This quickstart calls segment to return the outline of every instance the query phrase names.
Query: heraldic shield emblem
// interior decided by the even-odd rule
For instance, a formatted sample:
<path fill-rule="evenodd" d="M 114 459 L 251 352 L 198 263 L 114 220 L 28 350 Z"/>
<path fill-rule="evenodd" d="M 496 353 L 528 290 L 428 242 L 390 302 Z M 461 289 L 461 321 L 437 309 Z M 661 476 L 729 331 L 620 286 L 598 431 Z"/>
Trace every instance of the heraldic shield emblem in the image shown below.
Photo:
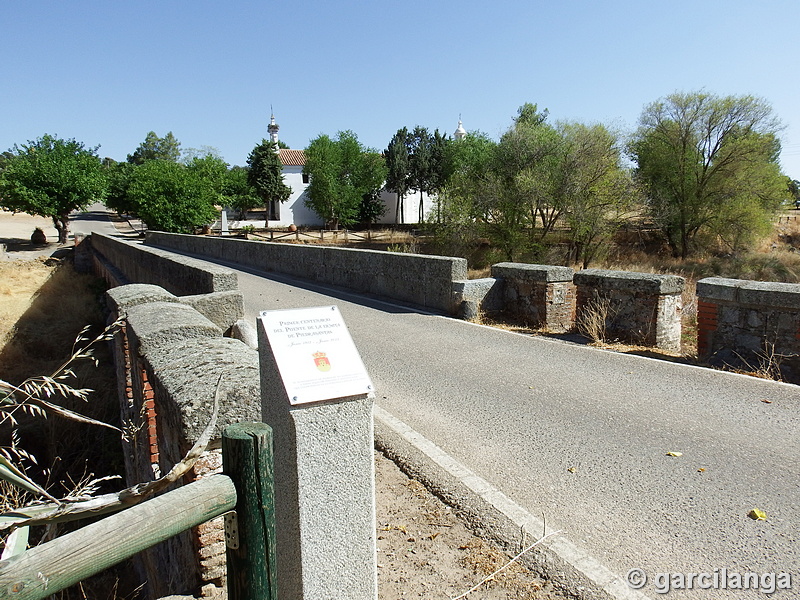
<path fill-rule="evenodd" d="M 327 356 L 325 352 L 317 352 L 312 355 L 314 357 L 314 361 L 319 371 L 325 372 L 330 371 L 331 365 Z"/>

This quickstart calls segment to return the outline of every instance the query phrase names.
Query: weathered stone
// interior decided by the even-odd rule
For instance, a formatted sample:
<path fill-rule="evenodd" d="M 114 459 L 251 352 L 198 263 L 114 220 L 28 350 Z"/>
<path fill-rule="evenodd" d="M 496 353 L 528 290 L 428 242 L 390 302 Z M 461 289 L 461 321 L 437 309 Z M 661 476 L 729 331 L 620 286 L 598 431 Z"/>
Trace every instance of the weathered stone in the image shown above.
<path fill-rule="evenodd" d="M 239 319 L 232 325 L 229 333 L 229 337 L 243 341 L 249 348 L 258 349 L 258 343 L 257 332 L 254 326 L 248 321 L 244 319 Z"/>
<path fill-rule="evenodd" d="M 462 258 L 384 252 L 360 249 L 325 247 L 309 245 L 270 243 L 208 236 L 197 236 L 152 232 L 147 233 L 147 244 L 180 252 L 204 255 L 266 270 L 279 272 L 309 280 L 336 285 L 450 313 L 461 306 L 454 306 L 452 285 L 454 281 L 467 280 L 467 261 Z"/>
<path fill-rule="evenodd" d="M 787 381 L 800 382 L 800 285 L 719 278 L 706 278 L 697 283 L 698 302 L 706 302 L 710 299 L 719 304 L 719 317 L 717 323 L 703 321 L 699 322 L 698 354 L 712 364 L 752 370 L 771 369 L 773 377 L 778 374 Z"/>
<path fill-rule="evenodd" d="M 191 306 L 223 330 L 227 330 L 238 320 L 244 316 L 244 300 L 241 292 L 237 290 L 215 292 L 197 295 L 183 296 L 179 298 L 180 302 Z"/>
<path fill-rule="evenodd" d="M 489 312 L 496 312 L 502 310 L 503 305 L 502 282 L 492 278 L 457 281 L 453 281 L 453 301 L 455 306 L 459 306 L 460 310 L 452 311 L 468 321 L 479 317 L 482 311 Z"/>
<path fill-rule="evenodd" d="M 151 248 L 138 243 L 123 241 L 97 233 L 92 233 L 92 247 L 121 271 L 129 282 L 146 283 L 158 285 L 178 296 L 233 290 L 238 288 L 237 274 L 231 270 L 196 259 L 179 255 L 156 248 Z"/>
<path fill-rule="evenodd" d="M 602 314 L 605 319 L 605 330 L 608 338 L 641 345 L 657 347 L 666 350 L 675 351 L 680 350 L 682 301 L 681 296 L 685 281 L 677 276 L 602 270 L 598 269 L 588 269 L 576 273 L 574 279 L 577 290 L 576 310 L 577 320 L 594 318 L 592 313 Z"/>

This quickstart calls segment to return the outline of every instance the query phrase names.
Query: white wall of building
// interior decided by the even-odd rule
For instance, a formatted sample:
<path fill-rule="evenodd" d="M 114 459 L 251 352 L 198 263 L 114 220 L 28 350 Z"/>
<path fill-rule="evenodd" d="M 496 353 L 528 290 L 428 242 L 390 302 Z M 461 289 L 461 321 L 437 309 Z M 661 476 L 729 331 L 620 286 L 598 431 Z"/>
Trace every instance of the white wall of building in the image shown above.
<path fill-rule="evenodd" d="M 320 226 L 324 224 L 322 219 L 305 205 L 307 184 L 303 183 L 302 166 L 284 166 L 283 172 L 284 176 L 284 183 L 291 188 L 292 192 L 288 200 L 280 205 L 280 220 L 276 222 L 271 221 L 270 226 L 288 226 L 292 224 L 299 226 Z"/>

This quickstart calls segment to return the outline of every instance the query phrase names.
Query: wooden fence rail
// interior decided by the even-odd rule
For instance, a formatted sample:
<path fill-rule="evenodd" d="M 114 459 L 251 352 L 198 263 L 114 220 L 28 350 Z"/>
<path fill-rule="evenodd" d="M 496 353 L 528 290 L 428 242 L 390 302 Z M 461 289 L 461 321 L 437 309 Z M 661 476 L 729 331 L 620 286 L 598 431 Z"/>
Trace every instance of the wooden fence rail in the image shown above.
<path fill-rule="evenodd" d="M 229 600 L 275 599 L 274 530 L 272 464 L 272 431 L 267 425 L 260 423 L 245 423 L 228 426 L 223 435 L 223 460 L 230 475 L 216 474 L 199 480 L 45 543 L 0 563 L 0 597 L 23 600 L 39 600 L 47 597 L 130 557 L 187 529 L 235 509 L 237 513 L 246 515 L 244 527 L 238 527 L 235 549 L 228 548 Z"/>

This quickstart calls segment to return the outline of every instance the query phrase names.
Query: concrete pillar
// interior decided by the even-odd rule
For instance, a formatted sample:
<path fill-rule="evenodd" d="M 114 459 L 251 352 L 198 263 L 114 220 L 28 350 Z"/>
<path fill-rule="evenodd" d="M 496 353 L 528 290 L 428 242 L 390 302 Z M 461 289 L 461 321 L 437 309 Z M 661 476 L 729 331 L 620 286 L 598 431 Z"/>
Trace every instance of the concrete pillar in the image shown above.
<path fill-rule="evenodd" d="M 377 599 L 377 572 L 373 440 L 373 394 L 365 389 L 363 394 L 298 404 L 294 391 L 290 399 L 278 364 L 287 369 L 279 356 L 281 340 L 270 339 L 263 312 L 258 324 L 263 420 L 273 428 L 275 460 L 275 501 L 278 585 L 280 597 L 285 600 L 315 599 L 360 600 Z M 351 342 L 345 326 L 335 334 Z M 335 344 L 329 344 L 323 348 L 332 356 Z M 311 343 L 308 358 L 318 352 Z"/>

